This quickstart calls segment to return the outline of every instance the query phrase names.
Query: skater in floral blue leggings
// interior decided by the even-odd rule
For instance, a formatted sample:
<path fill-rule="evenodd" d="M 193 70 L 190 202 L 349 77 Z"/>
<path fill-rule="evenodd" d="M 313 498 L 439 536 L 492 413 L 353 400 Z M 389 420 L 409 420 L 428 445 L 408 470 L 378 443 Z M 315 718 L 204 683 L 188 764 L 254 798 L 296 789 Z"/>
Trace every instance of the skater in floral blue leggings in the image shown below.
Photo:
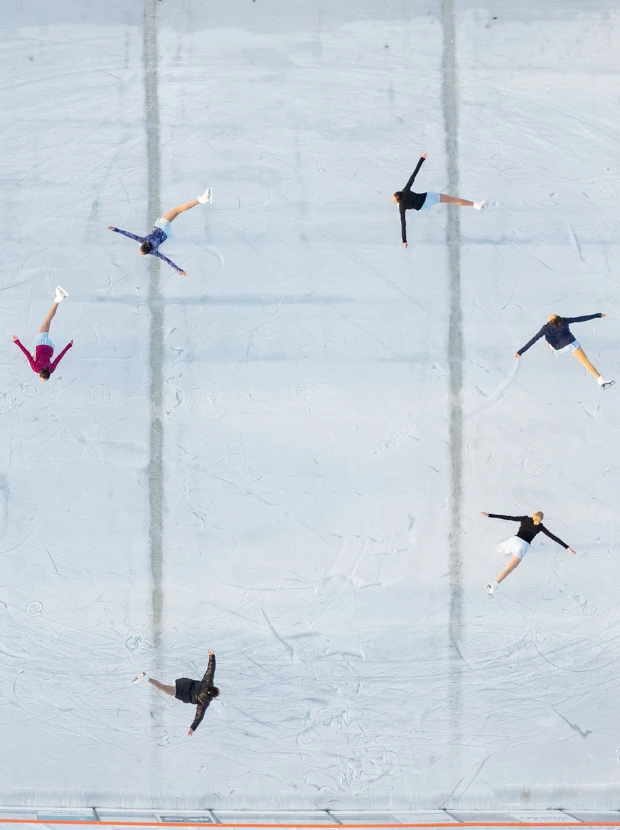
<path fill-rule="evenodd" d="M 178 215 L 200 204 L 206 204 L 211 202 L 212 193 L 211 188 L 207 188 L 204 194 L 192 201 L 176 207 L 158 219 L 150 234 L 144 237 L 139 236 L 109 225 L 109 229 L 141 243 L 140 248 L 140 254 L 156 256 L 171 266 L 182 276 L 186 276 L 186 272 L 165 256 L 159 252 L 159 246 L 172 236 L 171 224 Z"/>

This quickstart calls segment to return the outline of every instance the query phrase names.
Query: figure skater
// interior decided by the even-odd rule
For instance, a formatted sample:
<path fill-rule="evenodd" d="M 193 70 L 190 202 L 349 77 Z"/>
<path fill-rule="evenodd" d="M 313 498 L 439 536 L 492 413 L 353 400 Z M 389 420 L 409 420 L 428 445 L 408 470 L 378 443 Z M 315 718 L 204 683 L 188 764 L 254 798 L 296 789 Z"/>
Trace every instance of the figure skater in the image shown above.
<path fill-rule="evenodd" d="M 556 314 L 551 314 L 547 322 L 530 341 L 515 354 L 515 358 L 519 358 L 538 340 L 543 336 L 556 355 L 572 353 L 597 380 L 602 389 L 607 389 L 615 384 L 615 380 L 607 381 L 590 362 L 579 343 L 569 329 L 571 323 L 583 322 L 598 318 L 606 318 L 606 313 L 594 314 L 571 318 L 563 318 Z"/>
<path fill-rule="evenodd" d="M 496 549 L 499 553 L 512 555 L 507 567 L 502 571 L 493 583 L 487 584 L 488 595 L 492 598 L 499 585 L 520 563 L 536 535 L 541 532 L 556 542 L 571 553 L 576 554 L 574 550 L 543 526 L 542 522 L 545 515 L 540 511 L 538 511 L 531 516 L 510 516 L 480 512 L 486 517 L 518 522 L 520 526 L 516 535 L 502 541 Z"/>
<path fill-rule="evenodd" d="M 69 295 L 61 286 L 56 286 L 54 301 L 39 331 L 39 335 L 36 342 L 35 357 L 25 348 L 16 335 L 13 335 L 13 340 L 26 356 L 33 371 L 38 373 L 41 380 L 45 381 L 49 380 L 50 375 L 54 372 L 64 355 L 73 344 L 73 339 L 68 343 L 56 359 L 52 361 L 55 346 L 49 337 L 50 326 L 60 303 Z"/>
<path fill-rule="evenodd" d="M 165 685 L 154 679 L 149 678 L 149 682 L 159 690 L 185 703 L 193 704 L 197 706 L 195 718 L 188 732 L 189 737 L 193 734 L 203 719 L 206 711 L 212 700 L 220 695 L 220 690 L 213 685 L 216 663 L 215 654 L 209 649 L 208 667 L 201 681 L 184 678 L 177 679 L 174 686 Z M 131 682 L 138 683 L 146 678 L 146 673 L 142 672 Z"/>
<path fill-rule="evenodd" d="M 428 153 L 423 153 L 414 171 L 404 189 L 393 194 L 392 201 L 399 204 L 403 247 L 408 248 L 406 233 L 406 210 L 412 209 L 418 211 L 428 211 L 438 203 L 450 203 L 462 206 L 473 207 L 480 211 L 485 210 L 487 206 L 487 201 L 474 202 L 440 193 L 434 192 L 420 193 L 412 192 L 411 187 Z"/>
<path fill-rule="evenodd" d="M 212 188 L 207 188 L 204 194 L 192 201 L 176 207 L 171 210 L 158 219 L 150 234 L 146 237 L 142 237 L 109 225 L 109 229 L 140 242 L 140 255 L 150 254 L 159 258 L 167 263 L 181 275 L 186 277 L 187 273 L 165 256 L 160 253 L 158 249 L 161 244 L 173 236 L 171 228 L 171 224 L 178 215 L 200 204 L 210 204 L 212 199 Z"/>

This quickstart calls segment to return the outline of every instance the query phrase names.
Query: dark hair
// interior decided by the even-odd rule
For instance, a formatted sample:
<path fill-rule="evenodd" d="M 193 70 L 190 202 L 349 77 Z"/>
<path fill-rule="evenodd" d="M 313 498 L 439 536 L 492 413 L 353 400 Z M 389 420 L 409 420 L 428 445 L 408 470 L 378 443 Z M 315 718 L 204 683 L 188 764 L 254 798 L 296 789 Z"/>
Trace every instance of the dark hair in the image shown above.
<path fill-rule="evenodd" d="M 45 379 L 43 380 L 48 380 L 50 376 L 50 370 L 47 366 L 41 370 L 39 374 L 40 378 Z"/>
<path fill-rule="evenodd" d="M 149 254 L 151 251 L 153 247 L 151 243 L 147 241 L 143 242 L 140 246 L 140 251 L 144 254 Z"/>
<path fill-rule="evenodd" d="M 398 202 L 400 203 L 402 201 L 403 195 L 402 191 L 398 191 L 393 194 L 397 201 Z"/>
<path fill-rule="evenodd" d="M 208 695 L 213 698 L 217 698 L 220 694 L 220 690 L 218 687 L 212 686 L 208 691 Z"/>
<path fill-rule="evenodd" d="M 558 315 L 557 315 L 549 322 L 555 327 L 561 327 L 564 323 L 564 319 Z"/>

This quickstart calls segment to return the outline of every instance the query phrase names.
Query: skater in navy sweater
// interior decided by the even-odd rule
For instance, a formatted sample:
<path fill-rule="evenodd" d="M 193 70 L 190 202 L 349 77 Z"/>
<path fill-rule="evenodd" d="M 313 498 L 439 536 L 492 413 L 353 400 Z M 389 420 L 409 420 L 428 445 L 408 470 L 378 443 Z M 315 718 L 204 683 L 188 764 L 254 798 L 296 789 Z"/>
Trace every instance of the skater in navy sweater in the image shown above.
<path fill-rule="evenodd" d="M 408 247 L 406 232 L 406 210 L 427 211 L 439 203 L 450 203 L 462 206 L 471 206 L 478 210 L 486 210 L 487 202 L 475 202 L 435 192 L 417 193 L 411 191 L 411 187 L 428 153 L 423 153 L 413 173 L 402 191 L 398 191 L 393 194 L 392 201 L 399 204 L 400 217 L 401 221 L 402 243 L 404 247 Z"/>
<path fill-rule="evenodd" d="M 574 555 L 575 551 L 559 538 L 549 531 L 542 523 L 544 516 L 540 510 L 530 516 L 525 515 L 521 516 L 511 516 L 499 514 L 481 513 L 485 517 L 518 522 L 520 523 L 518 532 L 513 536 L 501 542 L 497 548 L 498 553 L 511 554 L 511 558 L 506 568 L 500 573 L 495 582 L 487 584 L 487 590 L 491 599 L 499 585 L 520 563 L 528 550 L 533 539 L 541 532 Z"/>
<path fill-rule="evenodd" d="M 149 677 L 149 682 L 159 690 L 185 703 L 196 705 L 196 714 L 188 733 L 190 737 L 203 720 L 206 711 L 212 700 L 219 696 L 220 690 L 213 684 L 216 665 L 215 654 L 209 649 L 208 667 L 201 681 L 188 678 L 180 678 L 175 681 L 175 686 L 169 686 Z M 147 673 L 143 672 L 131 682 L 137 683 L 146 678 Z"/>
<path fill-rule="evenodd" d="M 515 358 L 519 358 L 535 343 L 544 336 L 551 349 L 555 352 L 556 356 L 560 354 L 573 354 L 582 364 L 597 380 L 603 390 L 615 384 L 615 380 L 607 381 L 590 362 L 579 343 L 571 332 L 569 326 L 573 323 L 583 322 L 598 318 L 605 318 L 606 314 L 600 313 L 571 318 L 563 318 L 556 314 L 550 315 L 546 324 L 515 354 Z"/>
<path fill-rule="evenodd" d="M 192 201 L 176 207 L 158 219 L 150 233 L 145 238 L 109 225 L 110 230 L 121 234 L 140 243 L 140 254 L 156 256 L 167 263 L 181 275 L 186 277 L 186 272 L 165 256 L 159 252 L 159 246 L 172 236 L 171 223 L 182 213 L 198 205 L 211 203 L 211 188 L 207 188 L 204 194 Z"/>

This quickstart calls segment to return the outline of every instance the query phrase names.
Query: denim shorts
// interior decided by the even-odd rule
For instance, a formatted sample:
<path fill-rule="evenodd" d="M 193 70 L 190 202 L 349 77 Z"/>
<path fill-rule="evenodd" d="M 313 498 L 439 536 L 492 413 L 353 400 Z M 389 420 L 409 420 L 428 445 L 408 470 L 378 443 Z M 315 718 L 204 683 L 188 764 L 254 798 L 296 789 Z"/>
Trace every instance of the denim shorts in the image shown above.
<path fill-rule="evenodd" d="M 427 211 L 431 210 L 434 206 L 440 202 L 440 194 L 436 192 L 427 192 L 425 201 L 419 211 Z"/>
<path fill-rule="evenodd" d="M 37 346 L 41 345 L 50 346 L 53 350 L 55 347 L 51 340 L 50 340 L 48 332 L 39 332 L 36 343 Z"/>
<path fill-rule="evenodd" d="M 575 339 L 573 342 L 564 347 L 560 349 L 554 350 L 556 355 L 571 353 L 575 351 L 580 348 L 580 343 Z"/>

